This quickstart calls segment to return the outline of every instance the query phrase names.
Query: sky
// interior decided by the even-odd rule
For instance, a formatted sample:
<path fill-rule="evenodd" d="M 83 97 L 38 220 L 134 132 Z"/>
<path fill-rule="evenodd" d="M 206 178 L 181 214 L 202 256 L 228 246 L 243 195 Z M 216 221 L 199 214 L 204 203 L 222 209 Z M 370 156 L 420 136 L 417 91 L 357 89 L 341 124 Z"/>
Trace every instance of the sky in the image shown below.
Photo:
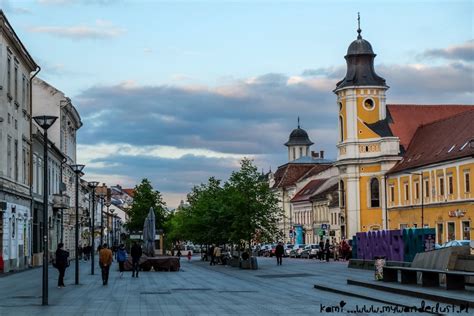
<path fill-rule="evenodd" d="M 301 125 L 314 143 L 312 150 L 324 150 L 328 159 L 336 159 L 337 125 L 336 97 L 332 91 L 345 74 L 345 56 L 348 46 L 357 36 L 357 11 L 361 14 L 362 37 L 371 43 L 377 56 L 375 62 L 376 72 L 385 79 L 390 87 L 387 93 L 387 104 L 473 104 L 474 71 L 473 1 L 222 1 L 80 0 L 0 0 L 0 5 L 20 39 L 41 68 L 40 77 L 69 96 L 81 115 L 83 126 L 78 132 L 78 163 L 86 164 L 84 179 L 133 187 L 146 176 L 163 195 L 170 208 L 176 207 L 193 186 L 205 182 L 212 176 L 225 181 L 243 157 L 253 158 L 260 171 L 274 170 L 287 161 L 287 148 L 283 145 L 301 117 Z"/>

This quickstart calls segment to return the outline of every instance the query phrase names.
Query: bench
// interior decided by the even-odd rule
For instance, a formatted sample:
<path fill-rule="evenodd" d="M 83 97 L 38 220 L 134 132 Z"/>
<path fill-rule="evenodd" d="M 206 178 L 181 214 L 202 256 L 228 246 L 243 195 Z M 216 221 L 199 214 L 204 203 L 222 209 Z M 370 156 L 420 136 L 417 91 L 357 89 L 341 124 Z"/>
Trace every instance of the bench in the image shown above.
<path fill-rule="evenodd" d="M 400 271 L 401 277 L 400 283 L 405 284 L 417 284 L 417 272 L 421 273 L 422 287 L 433 287 L 440 286 L 439 277 L 440 273 L 446 275 L 446 290 L 465 290 L 465 278 L 474 276 L 474 272 L 458 271 L 440 270 L 420 268 L 388 266 L 383 266 L 383 282 L 398 282 L 398 271 Z"/>

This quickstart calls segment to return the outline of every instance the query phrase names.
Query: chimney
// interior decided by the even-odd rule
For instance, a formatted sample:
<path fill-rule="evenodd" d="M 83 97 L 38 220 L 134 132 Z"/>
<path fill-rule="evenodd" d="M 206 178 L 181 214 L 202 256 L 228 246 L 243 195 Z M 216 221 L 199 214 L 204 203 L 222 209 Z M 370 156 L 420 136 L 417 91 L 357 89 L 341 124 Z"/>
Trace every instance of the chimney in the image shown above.
<path fill-rule="evenodd" d="M 324 152 L 325 151 L 321 150 L 319 155 L 321 159 L 324 159 Z"/>
<path fill-rule="evenodd" d="M 311 156 L 314 158 L 319 158 L 319 153 L 315 152 L 316 151 L 311 151 Z"/>

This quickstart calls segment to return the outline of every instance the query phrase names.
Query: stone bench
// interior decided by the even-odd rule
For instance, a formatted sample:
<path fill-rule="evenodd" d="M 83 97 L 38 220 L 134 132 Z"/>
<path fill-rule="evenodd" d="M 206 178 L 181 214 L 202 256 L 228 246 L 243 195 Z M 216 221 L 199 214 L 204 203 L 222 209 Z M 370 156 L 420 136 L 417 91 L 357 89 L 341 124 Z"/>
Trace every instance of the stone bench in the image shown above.
<path fill-rule="evenodd" d="M 446 276 L 446 290 L 465 290 L 466 278 L 474 276 L 474 272 L 429 269 L 421 268 L 404 267 L 388 266 L 383 266 L 383 282 L 398 282 L 398 271 L 401 275 L 400 284 L 417 284 L 417 274 L 421 272 L 421 281 L 423 287 L 433 287 L 440 286 L 439 277 L 441 274 Z"/>

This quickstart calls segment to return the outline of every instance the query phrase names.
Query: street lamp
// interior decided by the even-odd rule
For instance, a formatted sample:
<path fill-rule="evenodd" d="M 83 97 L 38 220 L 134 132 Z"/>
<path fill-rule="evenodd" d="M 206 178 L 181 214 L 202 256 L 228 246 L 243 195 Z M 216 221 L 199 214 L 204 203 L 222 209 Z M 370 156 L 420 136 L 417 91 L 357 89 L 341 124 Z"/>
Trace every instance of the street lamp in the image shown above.
<path fill-rule="evenodd" d="M 410 172 L 410 174 L 417 175 L 420 177 L 421 195 L 421 228 L 424 228 L 424 198 L 423 181 L 423 174 L 421 171 L 420 173 L 414 172 Z"/>
<path fill-rule="evenodd" d="M 111 206 L 111 202 L 107 200 L 105 204 L 105 205 L 107 208 L 107 225 L 106 223 L 107 227 L 107 242 L 109 246 L 111 245 L 110 242 L 110 233 L 109 216 L 109 207 Z"/>
<path fill-rule="evenodd" d="M 94 275 L 94 267 L 95 247 L 95 190 L 99 183 L 100 182 L 94 181 L 93 182 L 89 182 L 88 186 L 92 189 L 92 210 L 91 231 L 91 275 Z"/>
<path fill-rule="evenodd" d="M 75 192 L 75 206 L 76 210 L 75 235 L 75 284 L 78 285 L 79 283 L 79 260 L 78 256 L 79 252 L 78 253 L 79 245 L 79 190 L 79 178 L 85 165 L 77 164 L 75 164 L 70 166 L 73 170 L 75 174 L 76 185 Z"/>
<path fill-rule="evenodd" d="M 113 208 L 112 210 L 110 210 L 112 222 L 112 230 L 111 235 L 112 241 L 112 245 L 115 245 L 115 240 L 114 236 L 115 232 L 115 216 Z"/>
<path fill-rule="evenodd" d="M 43 136 L 44 158 L 43 165 L 43 252 L 42 295 L 42 305 L 48 305 L 48 259 L 49 255 L 48 242 L 48 199 L 49 195 L 48 190 L 48 142 L 47 130 L 54 124 L 58 117 L 52 116 L 42 115 L 44 116 L 37 116 L 33 117 L 34 121 L 44 130 Z"/>

